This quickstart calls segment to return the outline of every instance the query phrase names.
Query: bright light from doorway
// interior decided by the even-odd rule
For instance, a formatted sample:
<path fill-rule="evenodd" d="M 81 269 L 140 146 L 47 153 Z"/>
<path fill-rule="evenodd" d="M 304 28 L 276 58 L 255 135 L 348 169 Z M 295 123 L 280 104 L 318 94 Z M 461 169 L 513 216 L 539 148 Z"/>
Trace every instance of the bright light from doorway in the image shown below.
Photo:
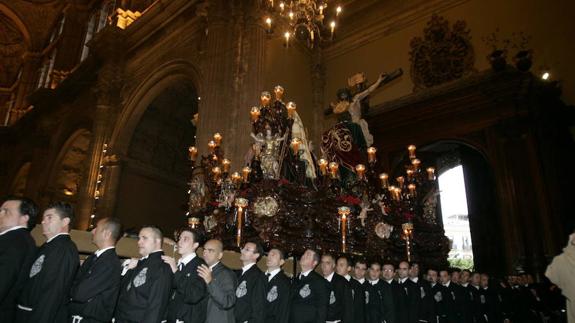
<path fill-rule="evenodd" d="M 467 200 L 465 185 L 465 181 L 462 164 L 446 171 L 440 175 L 438 179 L 440 192 L 441 207 L 443 223 L 445 234 L 451 241 L 451 249 L 449 253 L 448 260 L 453 267 L 465 268 L 469 269 L 473 267 L 473 256 L 471 238 L 468 215 Z"/>

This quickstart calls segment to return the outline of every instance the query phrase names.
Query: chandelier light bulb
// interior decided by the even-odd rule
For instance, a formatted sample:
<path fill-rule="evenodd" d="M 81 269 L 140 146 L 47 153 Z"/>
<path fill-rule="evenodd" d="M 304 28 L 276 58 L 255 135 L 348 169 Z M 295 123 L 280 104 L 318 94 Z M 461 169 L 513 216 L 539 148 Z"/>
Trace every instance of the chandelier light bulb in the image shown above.
<path fill-rule="evenodd" d="M 550 77 L 550 73 L 548 72 L 543 72 L 541 76 L 541 79 L 546 80 L 548 80 Z"/>
<path fill-rule="evenodd" d="M 342 11 L 342 10 L 341 6 L 337 6 L 336 11 L 336 16 L 340 16 L 339 15 Z"/>

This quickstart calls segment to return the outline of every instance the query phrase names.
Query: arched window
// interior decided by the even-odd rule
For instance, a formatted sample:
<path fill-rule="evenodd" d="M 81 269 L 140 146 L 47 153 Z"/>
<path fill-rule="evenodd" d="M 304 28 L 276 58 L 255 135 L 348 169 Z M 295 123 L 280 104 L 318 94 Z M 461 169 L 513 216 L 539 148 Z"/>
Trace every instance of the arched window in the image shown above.
<path fill-rule="evenodd" d="M 465 180 L 463 170 L 463 166 L 460 164 L 441 173 L 438 178 L 440 192 L 441 210 L 445 235 L 451 240 L 451 249 L 449 253 L 448 259 L 451 265 L 455 267 L 470 269 L 473 268 L 473 253 L 472 249 L 470 228 L 468 214 L 467 199 L 465 185 Z"/>
<path fill-rule="evenodd" d="M 58 84 L 52 82 L 53 78 L 54 65 L 57 53 L 57 47 L 54 43 L 58 42 L 63 31 L 65 22 L 65 15 L 63 15 L 55 26 L 52 32 L 48 43 L 46 47 L 47 48 L 45 57 L 39 70 L 39 76 L 37 86 L 37 88 L 53 88 Z"/>
<path fill-rule="evenodd" d="M 89 51 L 88 43 L 90 42 L 96 33 L 103 29 L 110 21 L 109 17 L 111 17 L 114 12 L 115 8 L 115 1 L 113 0 L 108 1 L 102 1 L 99 7 L 97 7 L 91 14 L 87 26 L 84 38 L 83 46 L 81 54 L 80 61 L 84 60 L 88 57 Z"/>

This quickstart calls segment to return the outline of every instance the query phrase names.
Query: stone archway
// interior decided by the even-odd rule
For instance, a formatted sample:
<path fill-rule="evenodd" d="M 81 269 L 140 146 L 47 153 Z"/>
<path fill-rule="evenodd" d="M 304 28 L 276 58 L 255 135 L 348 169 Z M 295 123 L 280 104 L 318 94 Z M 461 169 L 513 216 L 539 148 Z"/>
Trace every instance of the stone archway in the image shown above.
<path fill-rule="evenodd" d="M 81 183 L 84 183 L 83 179 L 86 174 L 87 168 L 86 160 L 87 160 L 91 137 L 91 131 L 84 129 L 79 129 L 74 132 L 65 142 L 56 159 L 51 171 L 45 193 L 47 198 L 52 201 L 65 201 L 75 205 L 77 201 Z"/>
<path fill-rule="evenodd" d="M 122 158 L 122 170 L 117 187 L 115 214 L 121 218 L 126 228 L 135 228 L 144 224 L 154 224 L 166 229 L 172 230 L 185 223 L 185 207 L 187 199 L 187 184 L 190 174 L 190 169 L 187 156 L 187 148 L 195 142 L 195 127 L 191 121 L 198 108 L 198 97 L 195 87 L 189 82 L 174 82 L 162 90 L 147 106 L 135 126 L 128 144 Z"/>
<path fill-rule="evenodd" d="M 502 223 L 497 206 L 498 202 L 495 190 L 496 185 L 492 165 L 482 150 L 472 143 L 459 140 L 439 140 L 432 143 L 418 148 L 418 157 L 436 166 L 436 176 L 440 176 L 445 172 L 459 165 L 463 167 L 463 175 L 465 184 L 467 211 L 475 269 L 482 271 L 494 273 L 500 273 L 505 271 L 505 264 L 499 260 L 504 258 L 504 244 Z M 437 213 L 437 223 L 445 223 L 446 219 L 441 213 L 441 204 L 438 202 Z"/>
<path fill-rule="evenodd" d="M 16 174 L 13 180 L 9 190 L 10 194 L 20 197 L 24 196 L 28 180 L 28 175 L 29 175 L 32 164 L 31 162 L 25 162 L 19 169 Z"/>

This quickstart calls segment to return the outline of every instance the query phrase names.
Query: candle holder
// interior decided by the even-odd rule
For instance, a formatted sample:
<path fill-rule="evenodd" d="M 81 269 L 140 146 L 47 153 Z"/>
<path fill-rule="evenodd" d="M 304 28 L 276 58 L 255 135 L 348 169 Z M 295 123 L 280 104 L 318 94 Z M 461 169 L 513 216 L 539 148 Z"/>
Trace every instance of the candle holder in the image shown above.
<path fill-rule="evenodd" d="M 251 172 L 252 171 L 250 167 L 246 166 L 247 167 L 242 168 L 242 178 L 244 183 L 248 183 L 249 181 L 249 176 Z"/>
<path fill-rule="evenodd" d="M 318 160 L 318 163 L 320 170 L 321 175 L 324 176 L 327 174 L 327 168 L 328 164 L 327 160 L 326 160 L 322 158 Z"/>
<path fill-rule="evenodd" d="M 349 207 L 345 206 L 342 206 L 338 208 L 338 215 L 340 216 L 341 232 L 341 248 L 343 253 L 347 253 L 347 226 L 348 216 L 350 215 L 351 211 Z"/>
<path fill-rule="evenodd" d="M 219 133 L 215 133 L 213 136 L 214 141 L 216 145 L 216 147 L 219 147 L 221 144 L 223 138 L 221 134 Z"/>
<path fill-rule="evenodd" d="M 256 106 L 255 106 L 251 108 L 250 112 L 251 120 L 253 123 L 257 122 L 261 113 L 260 110 L 260 108 Z"/>
<path fill-rule="evenodd" d="M 409 157 L 411 159 L 415 159 L 416 157 L 416 146 L 414 145 L 410 145 L 406 148 L 408 149 Z"/>
<path fill-rule="evenodd" d="M 231 162 L 229 159 L 224 158 L 222 161 L 222 163 L 223 173 L 226 174 L 228 173 L 230 168 Z"/>
<path fill-rule="evenodd" d="M 389 175 L 386 173 L 381 173 L 379 176 L 379 178 L 381 182 L 381 187 L 385 189 L 386 188 L 388 188 L 389 184 L 389 179 L 388 181 Z"/>
<path fill-rule="evenodd" d="M 362 164 L 358 164 L 357 166 L 356 164 L 355 170 L 358 177 L 358 180 L 362 180 L 366 177 L 364 177 L 365 173 L 365 166 Z"/>
<path fill-rule="evenodd" d="M 237 247 L 241 247 L 243 229 L 244 221 L 244 211 L 248 205 L 248 200 L 244 198 L 236 198 L 235 201 L 235 205 L 237 209 L 237 221 L 236 226 L 237 224 L 236 235 L 236 245 Z"/>
<path fill-rule="evenodd" d="M 374 147 L 369 147 L 367 150 L 368 158 L 368 162 L 371 164 L 375 164 L 376 160 L 377 162 L 376 155 L 377 149 Z"/>
<path fill-rule="evenodd" d="M 409 222 L 402 224 L 403 234 L 403 236 L 406 242 L 406 251 L 407 261 L 410 262 L 411 260 L 411 240 L 413 232 L 413 223 Z"/>
<path fill-rule="evenodd" d="M 200 223 L 200 219 L 196 217 L 191 217 L 189 218 L 188 219 L 188 226 L 193 229 L 194 229 L 198 227 Z"/>
<path fill-rule="evenodd" d="M 194 146 L 190 146 L 188 150 L 189 152 L 189 156 L 190 160 L 194 163 L 195 162 L 197 158 L 198 152 L 197 148 Z"/>
<path fill-rule="evenodd" d="M 286 106 L 288 114 L 288 118 L 290 119 L 293 119 L 294 112 L 296 111 L 296 107 L 297 107 L 295 103 L 290 101 L 291 102 L 288 102 Z"/>
<path fill-rule="evenodd" d="M 329 168 L 332 180 L 333 179 L 337 179 L 338 177 L 338 171 L 339 167 L 338 163 L 334 162 L 330 162 L 332 163 L 329 163 Z"/>

